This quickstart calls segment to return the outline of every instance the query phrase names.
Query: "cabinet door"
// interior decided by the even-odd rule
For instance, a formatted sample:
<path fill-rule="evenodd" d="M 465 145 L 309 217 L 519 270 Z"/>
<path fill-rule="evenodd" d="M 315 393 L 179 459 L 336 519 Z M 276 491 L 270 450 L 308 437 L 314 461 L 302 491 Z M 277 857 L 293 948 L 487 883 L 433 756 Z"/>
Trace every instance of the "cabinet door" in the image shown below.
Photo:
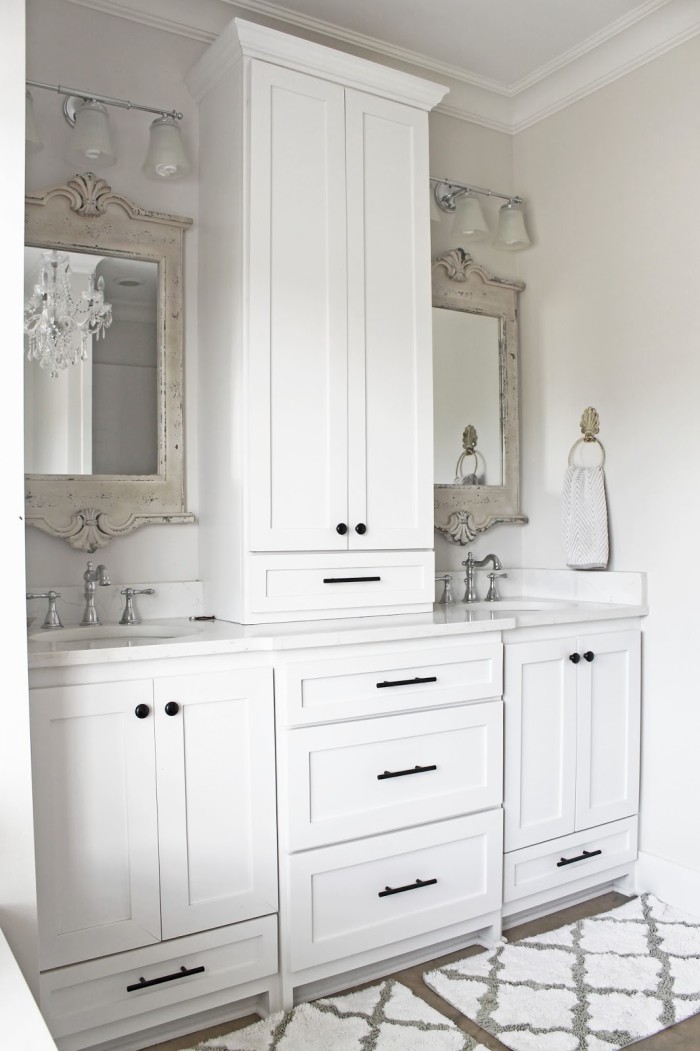
<path fill-rule="evenodd" d="M 41 967 L 46 969 L 147 945 L 160 940 L 160 915 L 152 685 L 150 681 L 33 689 L 30 695 Z"/>
<path fill-rule="evenodd" d="M 433 548 L 431 290 L 429 220 L 425 189 L 428 184 L 428 114 L 408 106 L 356 91 L 346 90 L 348 275 L 349 531 L 350 547 L 370 549 Z M 358 535 L 355 526 L 365 524 L 366 532 Z"/>
<path fill-rule="evenodd" d="M 506 645 L 505 654 L 505 847 L 508 851 L 573 832 L 575 815 L 577 670 L 581 665 L 574 665 L 568 658 L 575 648 L 575 638 Z"/>
<path fill-rule="evenodd" d="M 639 786 L 640 722 L 640 634 L 637 630 L 580 637 L 577 648 L 584 658 L 578 665 L 578 750 L 576 804 L 576 829 L 581 830 L 635 814 L 638 809 Z"/>
<path fill-rule="evenodd" d="M 265 63 L 254 62 L 251 67 L 250 106 L 249 256 L 248 379 L 250 550 L 264 551 L 346 550 L 348 537 L 336 533 L 336 525 L 347 522 L 347 339 L 344 92 L 339 85 Z"/>
<path fill-rule="evenodd" d="M 237 671 L 211 672 L 156 680 L 154 685 L 163 938 L 171 938 L 277 911 L 275 779 L 272 671 L 268 668 Z"/>

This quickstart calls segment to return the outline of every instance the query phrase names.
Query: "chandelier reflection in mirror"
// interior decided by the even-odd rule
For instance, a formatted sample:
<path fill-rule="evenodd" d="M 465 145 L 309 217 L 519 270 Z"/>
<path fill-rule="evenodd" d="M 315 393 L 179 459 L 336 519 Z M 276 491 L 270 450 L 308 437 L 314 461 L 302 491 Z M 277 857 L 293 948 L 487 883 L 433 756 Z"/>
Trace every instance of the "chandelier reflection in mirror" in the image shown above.
<path fill-rule="evenodd" d="M 101 337 L 112 322 L 112 306 L 104 300 L 104 279 L 100 276 L 95 283 L 94 271 L 89 275 L 87 288 L 75 295 L 72 286 L 72 275 L 68 254 L 49 251 L 41 254 L 38 281 L 30 298 L 25 304 L 24 325 L 28 346 L 27 358 L 38 362 L 40 367 L 49 370 L 51 377 L 56 378 L 62 370 L 87 358 L 91 339 Z"/>

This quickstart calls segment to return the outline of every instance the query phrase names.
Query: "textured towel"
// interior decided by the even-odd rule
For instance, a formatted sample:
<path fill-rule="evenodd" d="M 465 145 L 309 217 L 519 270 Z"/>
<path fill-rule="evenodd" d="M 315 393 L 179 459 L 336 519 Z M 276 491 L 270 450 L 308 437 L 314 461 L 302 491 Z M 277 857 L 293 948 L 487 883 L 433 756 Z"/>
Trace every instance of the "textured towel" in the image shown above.
<path fill-rule="evenodd" d="M 563 541 L 567 566 L 576 569 L 607 569 L 609 557 L 608 519 L 603 466 L 584 467 L 569 465 L 565 474 L 562 510 Z"/>

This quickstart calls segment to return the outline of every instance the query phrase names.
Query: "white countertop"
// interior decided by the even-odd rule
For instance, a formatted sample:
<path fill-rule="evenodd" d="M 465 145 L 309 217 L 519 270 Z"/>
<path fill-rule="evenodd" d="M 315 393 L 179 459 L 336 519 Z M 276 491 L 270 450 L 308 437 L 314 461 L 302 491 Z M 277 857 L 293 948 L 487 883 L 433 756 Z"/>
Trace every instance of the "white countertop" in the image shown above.
<path fill-rule="evenodd" d="M 187 618 L 160 619 L 153 623 L 160 630 L 187 631 L 179 637 L 100 640 L 58 641 L 58 633 L 33 629 L 28 645 L 28 668 L 55 667 L 84 664 L 128 662 L 184 656 L 291 650 L 312 647 L 358 644 L 439 636 L 470 635 L 494 631 L 507 632 L 516 628 L 640 617 L 649 612 L 645 604 L 524 598 L 519 600 L 511 598 L 501 603 L 467 605 L 458 601 L 448 605 L 434 605 L 433 612 L 259 625 L 244 625 L 223 621 L 192 622 Z M 528 604 L 539 604 L 547 607 L 530 611 L 516 608 Z M 146 631 L 149 621 L 144 620 L 141 629 Z"/>

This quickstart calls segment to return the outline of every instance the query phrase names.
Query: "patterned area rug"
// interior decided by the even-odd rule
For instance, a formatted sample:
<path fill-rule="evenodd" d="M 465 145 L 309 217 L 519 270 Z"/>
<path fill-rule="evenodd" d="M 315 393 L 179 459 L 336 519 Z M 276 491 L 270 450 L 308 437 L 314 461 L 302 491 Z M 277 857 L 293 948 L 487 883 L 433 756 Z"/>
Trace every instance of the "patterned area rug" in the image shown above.
<path fill-rule="evenodd" d="M 285 1013 L 281 1012 L 244 1028 L 199 1044 L 189 1051 L 316 1051 L 488 1051 L 400 983 L 390 980 L 358 992 L 302 1004 Z"/>
<path fill-rule="evenodd" d="M 700 1011 L 700 919 L 668 907 L 647 893 L 620 907 L 551 932 L 501 946 L 423 975 L 429 987 L 509 1048 L 522 1051 L 613 1051 L 653 1034 Z"/>

